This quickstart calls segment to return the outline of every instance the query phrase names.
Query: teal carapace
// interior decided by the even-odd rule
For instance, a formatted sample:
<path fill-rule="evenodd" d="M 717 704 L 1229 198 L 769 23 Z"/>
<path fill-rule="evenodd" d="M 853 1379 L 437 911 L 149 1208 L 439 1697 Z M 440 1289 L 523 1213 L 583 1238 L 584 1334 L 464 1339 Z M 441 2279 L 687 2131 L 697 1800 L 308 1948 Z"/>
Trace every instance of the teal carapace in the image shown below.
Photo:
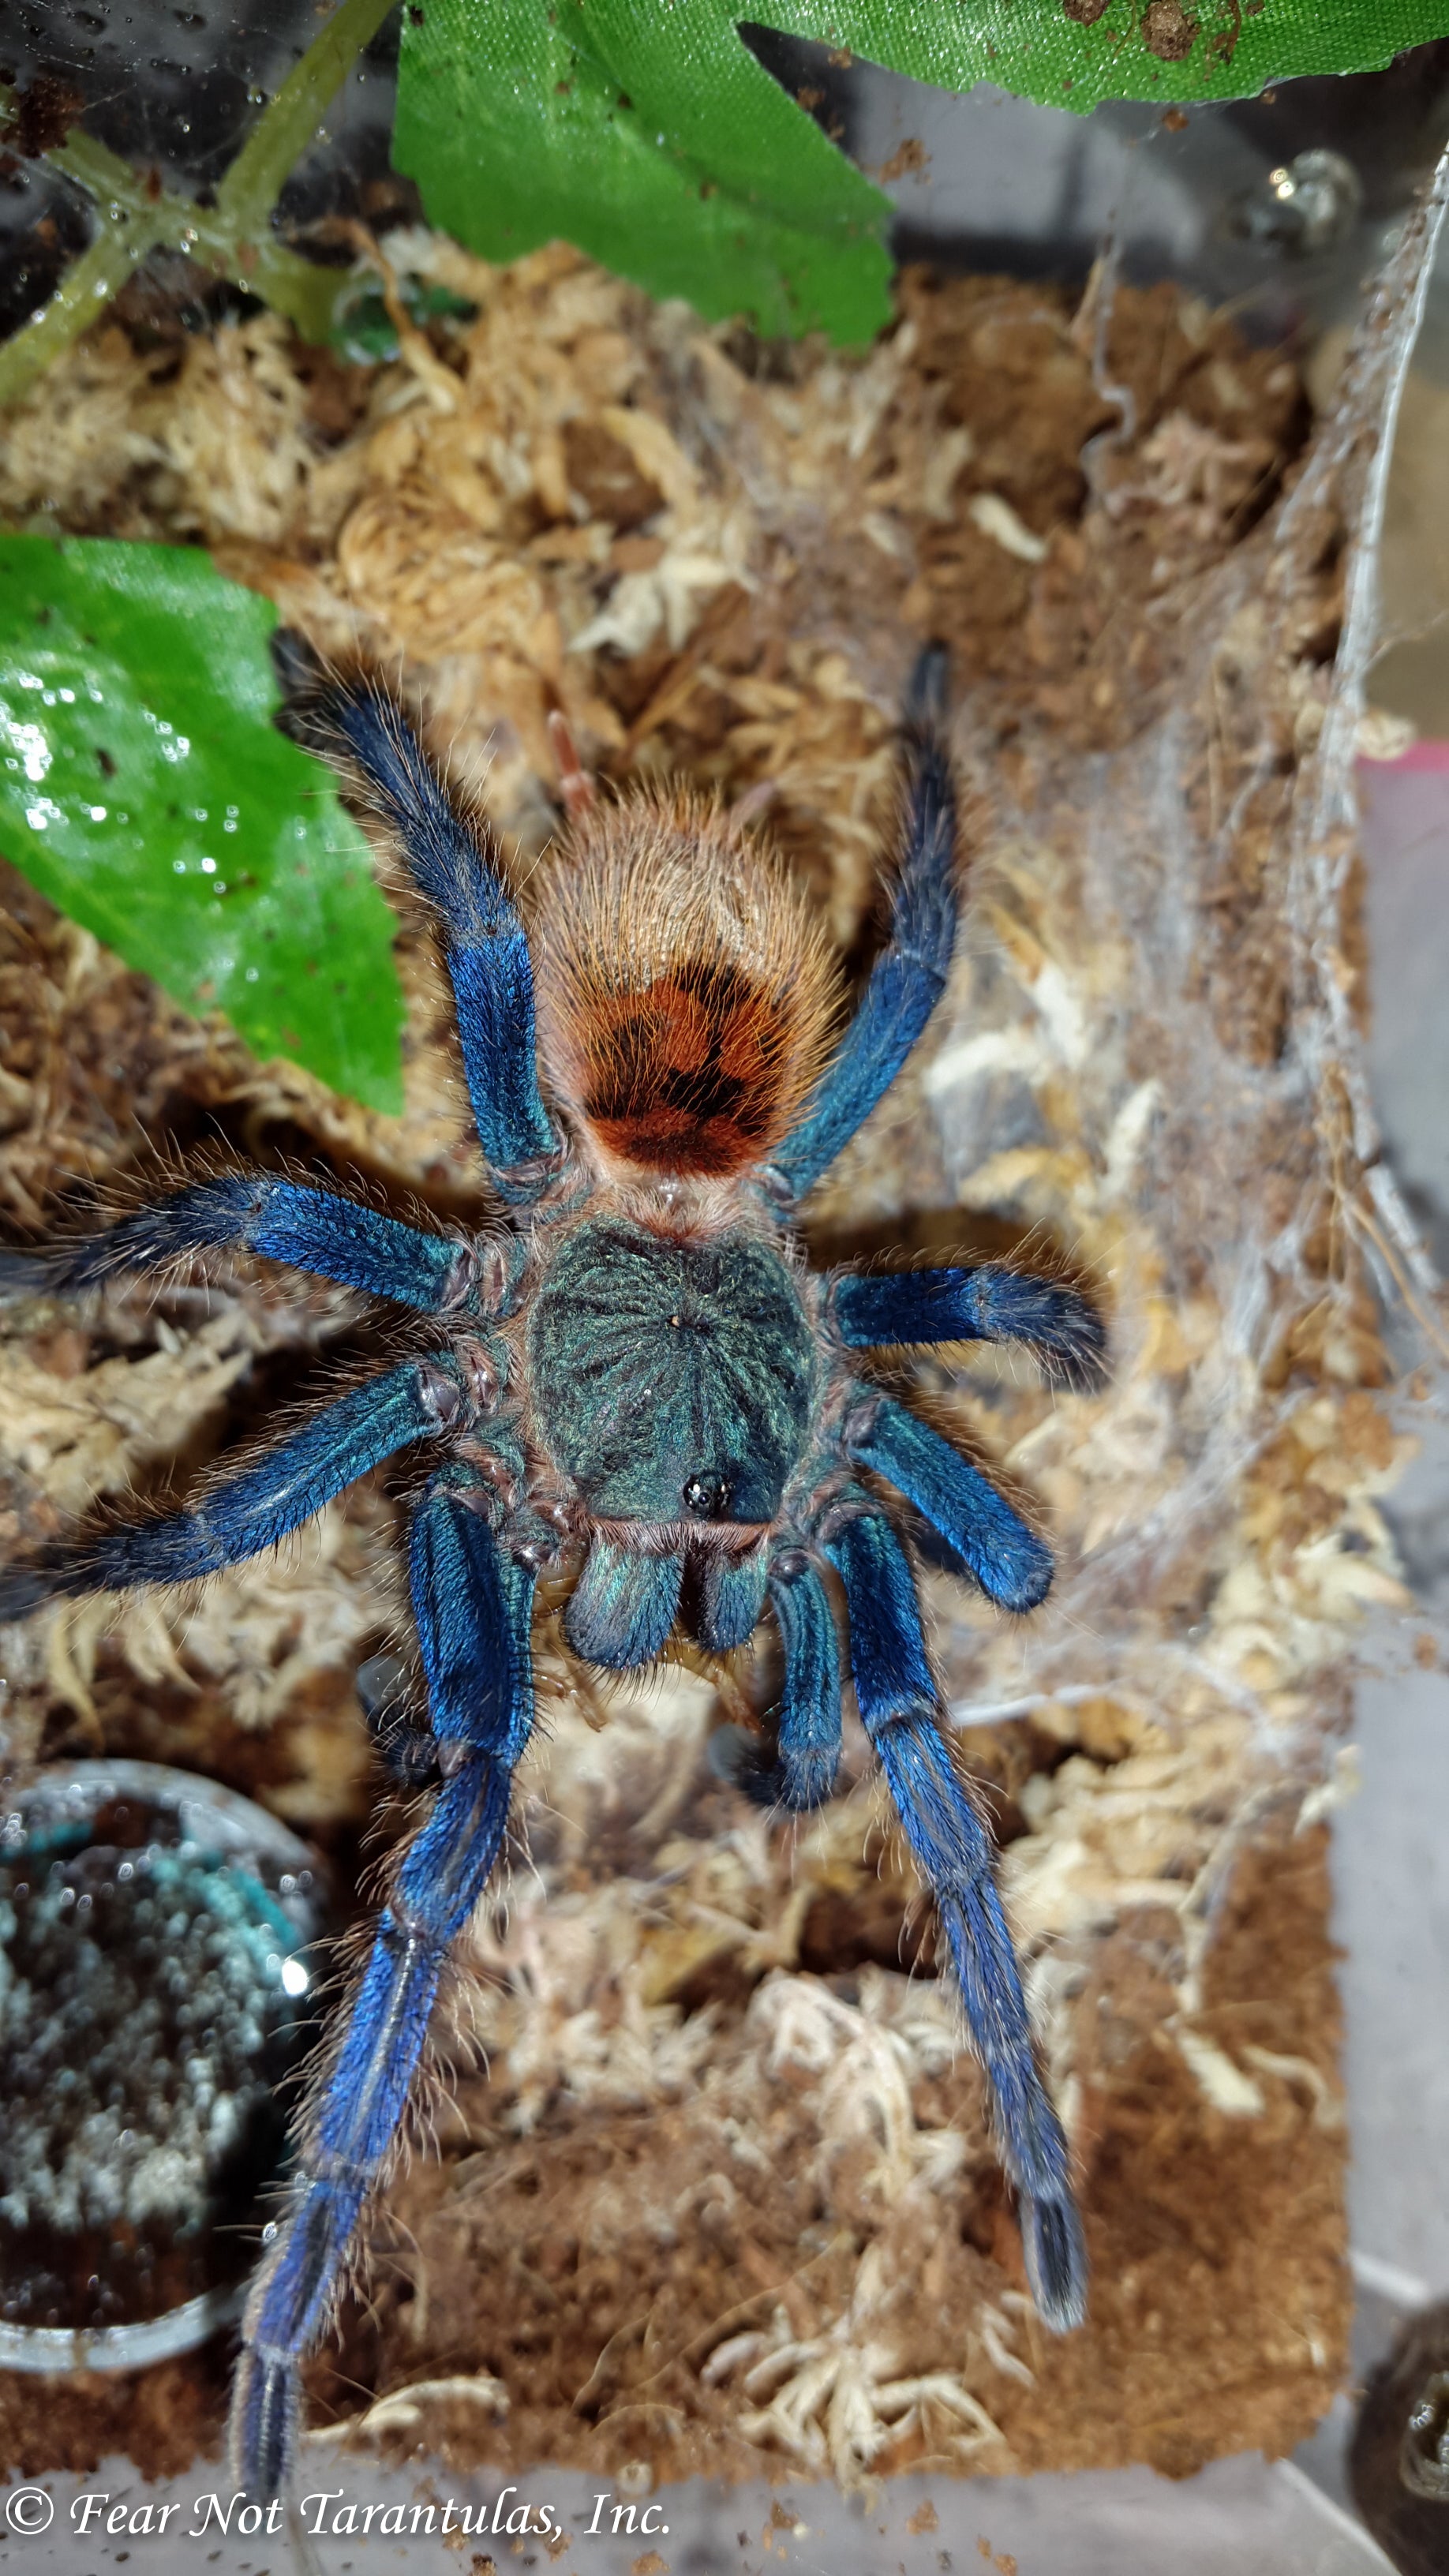
<path fill-rule="evenodd" d="M 763 1524 L 775 1518 L 786 1483 L 808 1445 L 817 1373 L 817 1346 L 790 1268 L 773 1246 L 735 1231 L 692 1244 L 675 1243 L 620 1218 L 586 1221 L 564 1238 L 535 1299 L 529 1322 L 529 1365 L 541 1440 L 556 1464 L 575 1481 L 593 1517 L 659 1523 L 683 1520 Z"/>

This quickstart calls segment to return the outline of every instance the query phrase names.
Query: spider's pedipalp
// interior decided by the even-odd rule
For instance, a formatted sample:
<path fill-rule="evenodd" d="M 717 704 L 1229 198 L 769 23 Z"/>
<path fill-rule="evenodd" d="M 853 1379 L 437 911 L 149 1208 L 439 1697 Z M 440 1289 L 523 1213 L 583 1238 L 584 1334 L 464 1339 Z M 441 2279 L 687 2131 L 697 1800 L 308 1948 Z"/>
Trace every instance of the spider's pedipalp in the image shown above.
<path fill-rule="evenodd" d="M 684 1563 L 681 1553 L 645 1554 L 596 1532 L 582 1571 L 564 1613 L 564 1634 L 578 1656 L 607 1670 L 634 1669 L 657 1658 L 670 1634 L 679 1607 Z"/>
<path fill-rule="evenodd" d="M 539 1089 L 536 1059 L 533 970 L 522 921 L 505 887 L 497 841 L 482 816 L 462 810 L 419 740 L 395 695 L 373 673 L 331 670 L 299 659 L 284 645 L 277 665 L 294 693 L 282 716 L 287 731 L 360 783 L 372 811 L 396 839 L 413 880 L 441 920 L 471 1103 L 482 1151 L 507 1195 L 524 1201 L 536 1196 L 553 1176 L 563 1148 Z"/>
<path fill-rule="evenodd" d="M 994 1879 L 992 1838 L 956 1773 L 939 1726 L 939 1701 L 926 1653 L 910 1566 L 885 1517 L 868 1512 L 842 1522 L 827 1550 L 844 1584 L 853 1676 L 861 1718 L 879 1755 L 895 1808 L 922 1875 L 934 1895 L 972 2041 L 990 2087 L 1003 2163 L 1020 2196 L 1022 2231 L 1033 2295 L 1044 2322 L 1062 2332 L 1081 2322 L 1086 2304 L 1086 2255 L 1074 2205 L 1067 2142 L 1038 2070 L 1015 1952 Z"/>
<path fill-rule="evenodd" d="M 193 1511 L 112 1526 L 30 1563 L 19 1562 L 0 1573 L 0 1621 L 20 1617 L 44 1600 L 151 1584 L 186 1582 L 259 1554 L 302 1526 L 349 1485 L 401 1448 L 442 1434 L 434 1375 L 449 1364 L 432 1358 L 407 1362 L 353 1389 L 313 1417 L 303 1428 L 236 1475 L 222 1479 Z"/>
<path fill-rule="evenodd" d="M 746 1645 L 760 1621 L 766 1597 L 766 1548 L 763 1541 L 740 1555 L 710 1549 L 700 1557 L 695 1614 L 698 1641 L 711 1652 L 726 1654 Z"/>
<path fill-rule="evenodd" d="M 816 1568 L 792 1550 L 778 1553 L 771 1567 L 768 1587 L 782 1642 L 784 1673 L 773 1755 L 757 1750 L 737 1768 L 737 1783 L 754 1803 L 803 1814 L 825 1803 L 833 1793 L 840 1760 L 842 1723 L 840 1666 L 834 1614 Z"/>
<path fill-rule="evenodd" d="M 805 1117 L 770 1159 L 772 1185 L 785 1204 L 800 1197 L 832 1162 L 893 1082 L 943 994 L 950 971 L 957 921 L 955 788 L 945 730 L 945 651 L 933 645 L 921 655 L 908 696 L 905 726 L 906 784 L 902 853 L 889 939 L 873 968 L 856 1013 Z"/>
<path fill-rule="evenodd" d="M 1076 1391 L 1089 1391 L 1101 1383 L 1107 1341 L 1099 1314 L 1087 1298 L 1064 1282 L 1020 1273 L 1003 1264 L 988 1263 L 970 1267 L 916 1270 L 884 1275 L 860 1273 L 840 1277 L 833 1288 L 833 1314 L 841 1338 L 851 1347 L 907 1346 L 954 1341 L 1020 1342 L 1030 1347 L 1048 1372 Z"/>
<path fill-rule="evenodd" d="M 43 1273 L 34 1283 L 58 1291 L 80 1291 L 119 1275 L 155 1270 L 205 1252 L 228 1248 L 243 1249 L 396 1303 L 434 1314 L 445 1308 L 458 1254 L 456 1242 L 403 1223 L 357 1201 L 260 1173 L 236 1173 L 195 1181 L 157 1201 L 139 1206 L 99 1233 L 32 1259 Z"/>
<path fill-rule="evenodd" d="M 1050 1587 L 1053 1571 L 1051 1551 L 979 1471 L 946 1440 L 892 1398 L 862 1389 L 864 1400 L 847 1422 L 844 1444 L 850 1459 L 880 1475 L 920 1511 L 945 1544 L 956 1570 L 969 1573 L 989 1598 L 1005 1608 L 1022 1613 L 1038 1606 Z"/>
<path fill-rule="evenodd" d="M 303 2137 L 291 2208 L 264 2262 L 248 2301 L 230 2428 L 232 2471 L 238 2486 L 254 2497 L 276 2496 L 288 2482 L 295 2442 L 300 2364 L 337 2300 L 362 2210 L 396 2147 L 449 1950 L 482 1896 L 503 1846 L 514 1769 L 532 1726 L 531 1624 L 535 1581 L 500 1542 L 489 1521 L 496 1499 L 451 1467 L 433 1480 L 415 1511 L 411 1560 L 413 1597 L 435 1735 L 452 1757 L 430 1813 L 398 1865 L 367 1963 Z"/>

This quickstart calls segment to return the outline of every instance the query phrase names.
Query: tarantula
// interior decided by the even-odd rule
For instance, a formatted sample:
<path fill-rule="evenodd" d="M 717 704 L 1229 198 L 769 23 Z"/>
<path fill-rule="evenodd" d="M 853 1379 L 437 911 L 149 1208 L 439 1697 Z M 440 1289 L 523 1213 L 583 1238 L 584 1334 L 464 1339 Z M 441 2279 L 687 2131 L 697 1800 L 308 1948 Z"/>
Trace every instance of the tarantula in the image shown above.
<path fill-rule="evenodd" d="M 10 1260 L 10 1279 L 71 1289 L 233 1245 L 412 1309 L 428 1321 L 412 1354 L 344 1394 L 184 1512 L 100 1528 L 8 1573 L 0 1617 L 48 1598 L 200 1577 L 271 1547 L 383 1459 L 412 1446 L 424 1461 L 410 1516 L 409 1577 L 429 1713 L 424 1727 L 372 1712 L 401 1777 L 433 1784 L 432 1806 L 394 1864 L 373 1944 L 302 2127 L 289 2201 L 251 2288 L 232 2410 L 233 2474 L 253 2496 L 282 2492 L 294 2460 L 302 2360 L 328 2324 L 366 2204 L 396 2144 L 450 1948 L 485 1892 L 506 1837 L 512 1778 L 532 1730 L 531 1623 L 541 1573 L 574 1573 L 564 1633 L 584 1663 L 617 1672 L 658 1658 L 679 1619 L 716 1654 L 743 1647 L 769 1605 L 783 1658 L 780 1706 L 738 1784 L 761 1803 L 802 1812 L 830 1797 L 841 1746 L 841 1677 L 827 1566 L 843 1595 L 855 1698 L 940 1923 L 991 2094 L 1001 2157 L 1019 2197 L 1029 2279 L 1043 2320 L 1064 2331 L 1084 2317 L 1086 2265 L 1064 2136 L 1040 2076 L 987 1829 L 948 1752 L 908 1554 L 882 1483 L 907 1500 L 922 1547 L 1013 1613 L 1037 1606 L 1052 1579 L 1049 1549 L 979 1471 L 914 1413 L 852 1371 L 856 1349 L 972 1339 L 1025 1343 L 1070 1384 L 1096 1376 L 1104 1341 L 1094 1309 L 1069 1286 L 995 1264 L 884 1275 L 811 1275 L 789 1232 L 792 1210 L 889 1088 L 945 989 L 957 919 L 956 821 L 940 649 L 923 655 L 908 698 L 900 859 L 889 936 L 838 1044 L 831 960 L 801 892 L 733 814 L 694 799 L 631 792 L 601 804 L 573 761 L 563 763 L 564 841 L 530 948 L 488 825 L 450 792 L 387 686 L 367 672 L 324 670 L 294 638 L 281 653 L 291 731 L 335 762 L 397 846 L 441 928 L 475 1125 L 510 1230 L 427 1232 L 351 1199 L 253 1170 L 198 1178 L 78 1245 Z"/>

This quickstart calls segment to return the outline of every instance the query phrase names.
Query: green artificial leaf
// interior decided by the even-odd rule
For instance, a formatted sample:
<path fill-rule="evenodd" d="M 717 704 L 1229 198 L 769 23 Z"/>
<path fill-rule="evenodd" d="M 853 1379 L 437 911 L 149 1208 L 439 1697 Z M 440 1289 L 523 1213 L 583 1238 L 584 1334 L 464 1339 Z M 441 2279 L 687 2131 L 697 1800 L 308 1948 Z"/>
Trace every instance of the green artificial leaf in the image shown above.
<path fill-rule="evenodd" d="M 277 617 L 269 601 L 222 578 L 200 548 L 0 535 L 0 849 L 47 897 L 193 1012 L 220 1007 L 259 1056 L 288 1055 L 332 1086 L 384 1111 L 401 1108 L 400 1040 L 403 1006 L 391 949 L 396 923 L 375 884 L 363 835 L 339 804 L 329 773 L 272 726 L 278 694 L 266 643 Z"/>
<path fill-rule="evenodd" d="M 419 183 L 430 219 L 485 256 L 500 261 L 561 236 L 659 296 L 684 296 L 709 319 L 742 314 L 767 335 L 820 328 L 842 343 L 868 341 L 887 316 L 889 200 L 846 160 L 742 44 L 738 0 L 421 0 L 404 10 L 394 161 Z M 748 14 L 783 32 L 818 40 L 939 87 L 963 91 L 984 80 L 1035 100 L 1085 112 L 1106 99 L 1193 101 L 1251 96 L 1278 78 L 1381 67 L 1406 48 L 1449 34 L 1449 0 L 755 0 Z"/>
<path fill-rule="evenodd" d="M 667 11 L 652 0 L 638 10 L 580 0 L 428 0 L 404 11 L 393 162 L 420 185 L 429 219 L 487 258 L 503 261 L 562 237 L 661 298 L 684 297 L 712 320 L 743 314 L 768 336 L 822 329 L 841 342 L 867 342 L 889 317 L 888 200 L 838 151 L 741 44 L 733 16 L 710 0 Z M 691 78 L 708 86 L 708 99 L 690 102 Z"/>
<path fill-rule="evenodd" d="M 1449 0 L 912 0 L 764 0 L 767 22 L 779 29 L 824 39 L 922 81 L 961 92 L 984 80 L 1028 98 L 1085 112 L 1109 98 L 1186 102 L 1254 96 L 1274 81 L 1312 74 L 1339 74 L 1381 68 L 1404 50 L 1449 34 Z M 630 18 L 643 14 L 627 0 L 618 0 Z"/>

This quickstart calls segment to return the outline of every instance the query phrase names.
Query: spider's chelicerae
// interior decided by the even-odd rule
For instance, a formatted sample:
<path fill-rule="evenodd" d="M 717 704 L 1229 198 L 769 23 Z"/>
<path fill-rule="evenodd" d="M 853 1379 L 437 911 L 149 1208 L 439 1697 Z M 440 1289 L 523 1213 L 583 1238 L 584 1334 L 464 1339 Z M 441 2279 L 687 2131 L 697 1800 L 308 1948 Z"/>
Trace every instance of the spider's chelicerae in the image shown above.
<path fill-rule="evenodd" d="M 447 789 L 388 688 L 369 674 L 324 672 L 293 645 L 291 729 L 339 764 L 396 843 L 441 925 L 476 1130 L 512 1228 L 481 1234 L 426 1232 L 347 1198 L 258 1172 L 198 1178 L 85 1242 L 17 1264 L 32 1283 L 75 1288 L 232 1245 L 370 1293 L 424 1317 L 413 1354 L 350 1390 L 182 1514 L 112 1525 L 9 1573 L 0 1617 L 49 1597 L 196 1578 L 270 1548 L 378 1462 L 411 1445 L 423 1461 L 411 1514 L 410 1582 L 429 1716 L 406 1727 L 385 1707 L 379 1731 L 405 1778 L 434 1786 L 431 1808 L 395 1863 L 374 1941 L 301 2131 L 290 2201 L 250 2293 L 232 2415 L 233 2473 L 254 2496 L 282 2491 L 295 2453 L 301 2362 L 328 2322 L 364 2210 L 398 2138 L 449 1950 L 486 1890 L 505 1838 L 513 1776 L 534 1724 L 530 1625 L 541 1572 L 576 1572 L 563 1623 L 575 1654 L 611 1672 L 649 1664 L 680 1620 L 720 1655 L 744 1645 L 769 1608 L 784 1672 L 777 1713 L 739 1785 L 765 1804 L 802 1812 L 830 1797 L 841 1743 L 841 1674 L 826 1568 L 839 1580 L 855 1697 L 911 1849 L 934 1898 L 1020 2210 L 1030 2283 L 1043 2320 L 1064 2331 L 1084 2316 L 1085 2260 L 1063 2133 L 1040 2076 L 987 1831 L 950 1757 L 893 1488 L 932 1553 L 1014 1613 L 1039 1604 L 1052 1576 L 1049 1550 L 977 1469 L 911 1411 L 854 1372 L 860 1349 L 971 1339 L 1024 1342 L 1069 1383 L 1097 1372 L 1103 1339 L 1094 1310 L 1067 1285 L 1000 1266 L 811 1276 L 791 1239 L 791 1211 L 880 1100 L 920 1036 L 948 978 L 957 916 L 955 811 L 939 650 L 922 656 L 907 706 L 901 850 L 889 938 L 837 1045 L 831 961 L 800 892 L 732 815 L 687 798 L 597 801 L 574 763 L 562 777 L 567 824 L 530 950 L 488 827 Z"/>

